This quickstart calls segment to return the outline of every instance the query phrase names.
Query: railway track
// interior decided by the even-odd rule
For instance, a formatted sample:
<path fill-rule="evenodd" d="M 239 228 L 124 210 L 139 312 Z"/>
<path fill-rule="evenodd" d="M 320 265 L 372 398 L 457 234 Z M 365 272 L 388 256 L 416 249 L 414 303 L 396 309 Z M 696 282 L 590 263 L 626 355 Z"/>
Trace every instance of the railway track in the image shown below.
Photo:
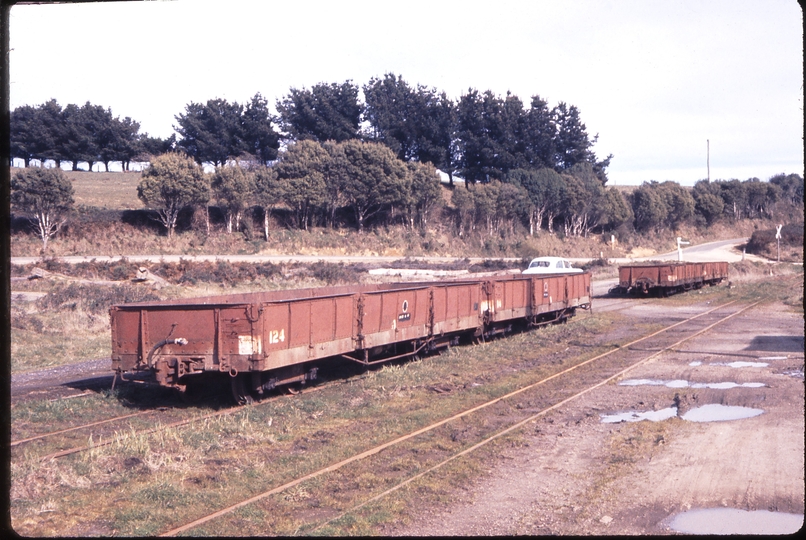
<path fill-rule="evenodd" d="M 11 441 L 10 447 L 15 447 L 36 441 L 123 421 L 146 416 L 169 412 L 178 412 L 177 408 L 159 407 L 132 413 L 108 418 Z M 187 426 L 210 419 L 240 413 L 248 406 L 238 405 L 222 410 L 166 422 L 166 418 L 159 419 L 151 426 L 140 428 L 134 425 L 130 424 L 119 427 L 116 431 L 122 430 L 131 435 L 149 435 L 173 428 Z M 38 458 L 42 461 L 60 458 L 109 445 L 115 442 L 115 436 L 89 432 L 82 437 L 89 439 L 90 443 L 70 447 L 44 455 Z M 344 383 L 344 381 L 333 381 L 306 388 L 303 392 L 291 394 L 296 395 L 303 393 L 307 396 L 311 393 L 321 391 Z M 277 395 L 263 399 L 252 406 L 259 406 L 271 403 L 290 396 L 286 395 Z M 105 432 L 111 431 L 107 428 Z"/>
<path fill-rule="evenodd" d="M 112 444 L 115 440 L 115 434 L 123 430 L 128 434 L 139 435 L 147 435 L 173 428 L 186 426 L 212 418 L 238 413 L 244 408 L 239 406 L 208 414 L 194 415 L 190 418 L 182 418 L 183 409 L 161 407 L 125 414 L 72 426 L 11 441 L 10 447 L 17 447 L 30 443 L 72 434 L 63 444 L 52 444 L 60 449 L 46 454 L 39 458 L 43 461 L 56 459 Z M 636 302 L 623 299 L 614 299 L 604 311 L 623 310 Z M 131 424 L 131 420 L 155 415 L 161 416 L 152 425 L 146 426 Z M 323 390 L 341 382 L 336 382 L 307 387 L 306 392 Z M 87 393 L 62 396 L 53 401 L 86 396 Z M 275 396 L 262 400 L 260 404 L 271 403 L 284 396 Z M 37 387 L 34 391 L 38 393 L 46 392 L 48 387 Z M 121 426 L 115 426 L 115 423 L 126 421 L 130 422 Z M 77 440 L 89 441 L 91 442 L 74 445 Z M 102 431 L 89 431 L 102 426 Z M 624 305 L 614 309 L 611 304 Z M 61 387 L 61 383 L 56 383 L 55 389 Z M 178 412 L 179 418 L 171 417 Z M 81 382 L 71 380 L 72 383 Z M 640 303 L 649 302 L 645 300 Z"/>
<path fill-rule="evenodd" d="M 572 401 L 624 375 L 636 367 L 712 329 L 721 323 L 752 308 L 761 301 L 738 308 L 732 301 L 668 325 L 648 335 L 582 361 L 503 395 L 476 405 L 463 411 L 380 444 L 360 451 L 347 458 L 307 473 L 226 507 L 165 531 L 160 536 L 175 536 L 224 518 L 249 505 L 272 505 L 272 512 L 280 512 L 285 500 L 275 496 L 303 485 L 310 485 L 309 490 L 321 489 L 328 485 L 323 476 L 332 482 L 345 482 L 359 474 L 362 467 L 393 467 L 409 458 L 423 439 L 436 437 L 446 441 L 438 455 L 431 454 L 391 486 L 383 485 L 363 489 L 357 503 L 354 497 L 331 511 L 331 517 L 305 522 L 296 532 L 307 533 L 317 531 L 374 502 L 517 430 Z M 458 430 L 469 435 L 459 444 L 450 444 Z M 297 500 L 293 511 L 303 514 Z M 385 476 L 399 478 L 399 473 Z"/>

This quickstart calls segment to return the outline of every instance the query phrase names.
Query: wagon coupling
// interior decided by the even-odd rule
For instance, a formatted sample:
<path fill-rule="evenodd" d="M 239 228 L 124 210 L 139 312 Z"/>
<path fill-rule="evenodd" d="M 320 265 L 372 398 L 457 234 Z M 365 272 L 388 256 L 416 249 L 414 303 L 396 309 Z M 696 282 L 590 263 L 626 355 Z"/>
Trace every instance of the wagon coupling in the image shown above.
<path fill-rule="evenodd" d="M 152 360 L 154 353 L 159 349 L 165 345 L 174 344 L 183 346 L 188 344 L 188 340 L 184 338 L 174 338 L 172 339 L 165 339 L 155 344 L 152 348 L 147 357 L 147 364 L 149 368 L 153 368 Z"/>

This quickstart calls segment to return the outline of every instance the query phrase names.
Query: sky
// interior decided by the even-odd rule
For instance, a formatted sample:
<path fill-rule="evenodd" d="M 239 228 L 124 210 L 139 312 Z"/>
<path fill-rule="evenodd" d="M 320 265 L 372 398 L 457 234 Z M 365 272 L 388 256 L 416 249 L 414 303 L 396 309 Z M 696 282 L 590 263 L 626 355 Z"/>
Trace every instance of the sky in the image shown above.
<path fill-rule="evenodd" d="M 55 98 L 61 105 L 90 103 L 111 108 L 113 115 L 135 119 L 151 136 L 168 137 L 187 104 L 220 98 L 244 104 L 259 91 L 273 105 L 292 89 L 350 80 L 361 87 L 389 72 L 401 76 L 410 85 L 433 87 L 455 100 L 472 88 L 502 96 L 513 92 L 527 105 L 536 94 L 553 106 L 561 102 L 577 106 L 590 136 L 599 135 L 593 149 L 599 158 L 614 154 L 608 171 L 609 185 L 634 185 L 651 180 L 670 180 L 689 186 L 701 179 L 768 178 L 779 173 L 804 174 L 803 119 L 803 14 L 797 0 L 371 0 L 227 0 L 179 0 L 13 6 L 10 17 L 10 107 L 38 105 Z"/>

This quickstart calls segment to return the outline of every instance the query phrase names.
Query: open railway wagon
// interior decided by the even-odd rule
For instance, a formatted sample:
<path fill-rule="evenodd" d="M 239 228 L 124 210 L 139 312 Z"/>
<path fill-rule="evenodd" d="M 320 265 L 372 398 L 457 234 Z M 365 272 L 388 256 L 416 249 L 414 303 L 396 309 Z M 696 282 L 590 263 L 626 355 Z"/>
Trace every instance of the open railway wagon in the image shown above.
<path fill-rule="evenodd" d="M 563 321 L 574 315 L 577 308 L 590 308 L 590 273 L 568 275 L 488 277 L 476 280 L 359 285 L 262 292 L 189 299 L 124 304 L 111 306 L 112 366 L 117 378 L 127 377 L 184 391 L 190 386 L 199 389 L 212 375 L 230 378 L 234 398 L 241 404 L 280 385 L 313 380 L 320 363 L 336 356 L 366 365 L 399 358 L 412 357 L 459 343 L 461 338 L 483 339 L 510 331 L 516 326 L 535 326 Z"/>
<path fill-rule="evenodd" d="M 698 289 L 706 285 L 713 286 L 728 278 L 728 272 L 729 266 L 727 262 L 650 262 L 619 267 L 619 285 L 609 291 L 613 294 L 625 294 L 644 295 L 655 294 L 662 296 L 693 289 Z"/>

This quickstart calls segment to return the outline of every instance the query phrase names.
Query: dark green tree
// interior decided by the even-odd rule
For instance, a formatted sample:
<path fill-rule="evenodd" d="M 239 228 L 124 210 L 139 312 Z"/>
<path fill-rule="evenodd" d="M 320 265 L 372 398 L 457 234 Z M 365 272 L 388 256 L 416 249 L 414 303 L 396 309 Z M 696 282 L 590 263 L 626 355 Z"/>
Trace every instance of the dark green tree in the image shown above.
<path fill-rule="evenodd" d="M 448 174 L 451 186 L 453 183 L 454 161 L 455 163 L 453 138 L 456 114 L 455 105 L 444 92 L 439 93 L 434 89 L 428 89 L 423 86 L 418 86 L 416 93 L 422 112 L 417 117 L 415 125 L 416 137 L 416 151 L 414 155 L 415 159 L 422 163 L 431 163 L 437 168 Z"/>
<path fill-rule="evenodd" d="M 350 179 L 344 185 L 344 196 L 348 206 L 353 210 L 359 232 L 364 230 L 367 219 L 384 210 L 400 209 L 402 214 L 405 209 L 411 188 L 406 166 L 402 161 L 398 160 L 392 151 L 384 145 L 351 139 L 341 143 L 344 159 L 338 163 L 340 177 Z"/>
<path fill-rule="evenodd" d="M 722 215 L 724 208 L 724 202 L 720 195 L 720 188 L 718 184 L 710 182 L 707 180 L 701 180 L 696 182 L 692 190 L 692 194 L 695 204 L 695 212 L 703 218 L 707 225 L 712 225 Z"/>
<path fill-rule="evenodd" d="M 169 238 L 173 236 L 179 212 L 184 208 L 190 206 L 206 205 L 210 198 L 210 179 L 193 159 L 183 154 L 172 152 L 154 158 L 147 169 L 143 173 L 138 188 L 138 197 L 147 207 L 155 209 L 159 214 L 161 223 L 167 228 Z"/>
<path fill-rule="evenodd" d="M 223 165 L 230 158 L 235 158 L 245 151 L 245 146 L 241 124 L 241 117 L 243 113 L 243 107 L 236 102 L 231 104 L 226 100 L 218 98 L 209 100 L 204 104 L 191 102 L 186 106 L 185 113 L 175 116 L 178 126 L 173 127 L 180 136 L 177 147 L 193 158 L 198 164 L 210 163 L 217 167 Z"/>
<path fill-rule="evenodd" d="M 100 160 L 101 147 L 108 142 L 105 137 L 113 120 L 111 110 L 87 102 L 81 107 L 70 103 L 63 110 L 65 131 L 60 143 L 60 153 L 72 162 L 72 170 L 77 171 L 80 160 L 88 163 L 88 171 L 92 171 L 94 164 Z"/>
<path fill-rule="evenodd" d="M 548 107 L 547 102 L 535 94 L 531 100 L 530 108 L 525 113 L 522 124 L 523 147 L 527 162 L 535 169 L 546 168 L 553 169 L 557 167 L 556 159 L 557 153 L 555 147 L 556 127 L 554 114 Z"/>
<path fill-rule="evenodd" d="M 359 130 L 362 108 L 358 100 L 359 87 L 348 80 L 341 84 L 333 83 L 329 84 L 321 83 L 313 86 L 311 90 L 291 88 L 290 93 L 275 104 L 279 115 L 279 124 L 287 139 L 298 140 L 308 139 L 320 142 L 331 140 L 338 142 L 359 137 Z"/>
<path fill-rule="evenodd" d="M 598 224 L 603 231 L 612 231 L 624 224 L 631 223 L 634 219 L 634 215 L 631 206 L 625 197 L 618 189 L 611 187 L 605 191 L 603 196 L 600 200 L 597 210 L 597 218 Z"/>
<path fill-rule="evenodd" d="M 451 203 L 455 210 L 457 230 L 458 237 L 465 237 L 467 233 L 472 232 L 474 228 L 474 217 L 475 207 L 472 190 L 469 185 L 467 189 L 453 189 L 451 195 Z"/>
<path fill-rule="evenodd" d="M 585 124 L 581 121 L 580 113 L 576 106 L 569 106 L 561 101 L 553 110 L 554 121 L 556 126 L 556 133 L 554 141 L 555 156 L 555 167 L 559 170 L 567 170 L 575 165 L 586 162 L 591 164 L 600 182 L 605 185 L 607 179 L 605 170 L 608 166 L 613 156 L 609 156 L 600 162 L 591 148 L 598 139 L 597 135 L 590 139 L 587 133 Z"/>
<path fill-rule="evenodd" d="M 762 182 L 757 178 L 752 178 L 744 182 L 745 190 L 747 194 L 747 215 L 751 218 L 769 218 L 773 217 L 773 211 L 775 204 L 782 196 L 782 190 L 778 185 L 766 182 Z"/>
<path fill-rule="evenodd" d="M 430 88 L 420 85 L 415 89 L 408 85 L 401 76 L 388 73 L 381 79 L 374 78 L 363 88 L 366 104 L 364 113 L 369 125 L 367 139 L 384 144 L 392 149 L 400 160 L 407 161 L 418 161 L 422 163 L 430 163 L 447 173 L 452 182 L 452 142 L 455 117 L 454 104 L 444 93 L 438 93 L 436 89 Z"/>
<path fill-rule="evenodd" d="M 412 227 L 419 226 L 423 231 L 427 228 L 431 218 L 443 205 L 442 190 L 440 178 L 434 166 L 429 163 L 424 164 L 416 162 L 408 162 L 407 166 L 411 189 L 409 200 L 409 222 Z"/>
<path fill-rule="evenodd" d="M 508 93 L 506 98 L 502 99 L 488 90 L 483 95 L 474 89 L 469 89 L 467 93 L 460 98 L 456 108 L 456 141 L 458 156 L 458 169 L 467 182 L 487 182 L 493 179 L 501 179 L 509 170 L 525 165 L 521 135 L 523 108 L 522 104 L 518 98 Z"/>
<path fill-rule="evenodd" d="M 176 150 L 176 135 L 172 134 L 166 139 L 151 136 L 147 133 L 138 134 L 136 145 L 135 143 L 136 152 L 133 158 L 142 161 L 149 161 L 154 157 Z"/>
<path fill-rule="evenodd" d="M 48 242 L 59 230 L 65 222 L 67 213 L 72 209 L 74 202 L 73 196 L 74 192 L 72 184 L 61 169 L 57 168 L 48 169 L 37 167 L 23 170 L 16 173 L 13 177 L 10 184 L 10 200 L 12 208 L 33 216 L 36 221 L 37 231 L 39 236 L 43 243 L 43 253 L 47 251 Z"/>
<path fill-rule="evenodd" d="M 665 225 L 671 230 L 675 230 L 693 217 L 695 208 L 695 202 L 689 190 L 672 181 L 666 181 L 657 185 L 656 189 L 660 190 L 662 196 L 667 209 L 667 215 Z"/>
<path fill-rule="evenodd" d="M 592 165 L 588 162 L 581 162 L 569 168 L 564 177 L 566 185 L 563 207 L 564 228 L 566 236 L 587 236 L 591 229 L 598 226 L 601 215 L 600 210 L 604 193 L 604 188 L 595 173 Z"/>
<path fill-rule="evenodd" d="M 140 124 L 127 117 L 122 120 L 118 118 L 113 119 L 100 130 L 98 143 L 99 149 L 99 160 L 104 163 L 106 172 L 109 172 L 109 162 L 114 161 L 120 161 L 122 170 L 128 170 L 128 165 L 138 151 L 138 135 Z"/>
<path fill-rule="evenodd" d="M 24 167 L 29 167 L 31 159 L 40 159 L 48 149 L 45 139 L 46 129 L 42 123 L 36 107 L 25 105 L 16 108 L 10 115 L 10 154 L 12 158 L 21 158 L 24 162 Z"/>
<path fill-rule="evenodd" d="M 241 167 L 239 163 L 219 167 L 212 176 L 211 185 L 212 194 L 218 204 L 224 208 L 226 213 L 227 233 L 231 234 L 233 230 L 240 231 L 241 221 L 244 211 L 248 209 L 253 199 L 255 191 L 255 175 L 250 171 Z"/>
<path fill-rule="evenodd" d="M 658 183 L 654 181 L 650 183 L 645 182 L 634 191 L 631 195 L 631 204 L 635 218 L 634 223 L 636 230 L 643 232 L 652 230 L 661 231 L 666 221 L 668 214 L 668 208 L 660 191 L 654 187 Z"/>
<path fill-rule="evenodd" d="M 330 159 L 330 155 L 318 142 L 311 140 L 301 140 L 288 146 L 285 152 L 281 153 L 274 168 L 277 172 L 277 189 L 281 192 L 283 201 L 293 210 L 297 228 L 308 230 L 313 214 L 324 206 L 326 202 L 325 170 Z"/>
<path fill-rule="evenodd" d="M 748 195 L 744 183 L 736 179 L 726 180 L 722 180 L 714 182 L 720 187 L 720 195 L 723 201 L 724 206 L 723 213 L 731 217 L 735 222 L 747 216 L 746 212 L 748 204 Z"/>
<path fill-rule="evenodd" d="M 418 101 L 416 92 L 400 77 L 388 72 L 383 79 L 373 78 L 363 88 L 365 103 L 364 117 L 369 123 L 368 140 L 387 145 L 402 161 L 410 161 L 416 158 L 417 130 L 418 117 L 425 112 Z"/>
<path fill-rule="evenodd" d="M 258 92 L 245 107 L 241 120 L 243 150 L 257 159 L 261 164 L 265 165 L 277 158 L 279 146 L 279 135 L 275 130 L 272 124 L 271 115 L 268 108 L 268 101 Z"/>
<path fill-rule="evenodd" d="M 781 190 L 781 197 L 790 204 L 795 207 L 803 206 L 804 202 L 804 178 L 797 174 L 778 174 L 769 179 L 770 184 L 777 185 Z"/>
<path fill-rule="evenodd" d="M 263 216 L 264 240 L 269 241 L 269 229 L 271 213 L 273 209 L 282 203 L 283 199 L 284 191 L 281 183 L 278 179 L 276 168 L 263 166 L 262 165 L 255 168 L 254 173 L 254 203 L 263 208 Z"/>
<path fill-rule="evenodd" d="M 566 183 L 561 175 L 552 169 L 548 168 L 543 168 L 535 170 L 516 169 L 507 174 L 506 181 L 522 186 L 526 191 L 525 211 L 529 225 L 530 235 L 534 235 L 536 231 L 540 229 L 545 217 L 547 229 L 551 232 L 554 217 L 560 213 L 565 196 Z"/>
<path fill-rule="evenodd" d="M 36 109 L 39 117 L 39 122 L 42 127 L 42 142 L 43 150 L 41 159 L 52 159 L 55 163 L 57 168 L 61 168 L 61 162 L 70 160 L 70 156 L 65 153 L 64 149 L 68 137 L 68 133 L 64 111 L 55 99 L 51 99 Z M 74 162 L 74 171 L 77 165 Z"/>

